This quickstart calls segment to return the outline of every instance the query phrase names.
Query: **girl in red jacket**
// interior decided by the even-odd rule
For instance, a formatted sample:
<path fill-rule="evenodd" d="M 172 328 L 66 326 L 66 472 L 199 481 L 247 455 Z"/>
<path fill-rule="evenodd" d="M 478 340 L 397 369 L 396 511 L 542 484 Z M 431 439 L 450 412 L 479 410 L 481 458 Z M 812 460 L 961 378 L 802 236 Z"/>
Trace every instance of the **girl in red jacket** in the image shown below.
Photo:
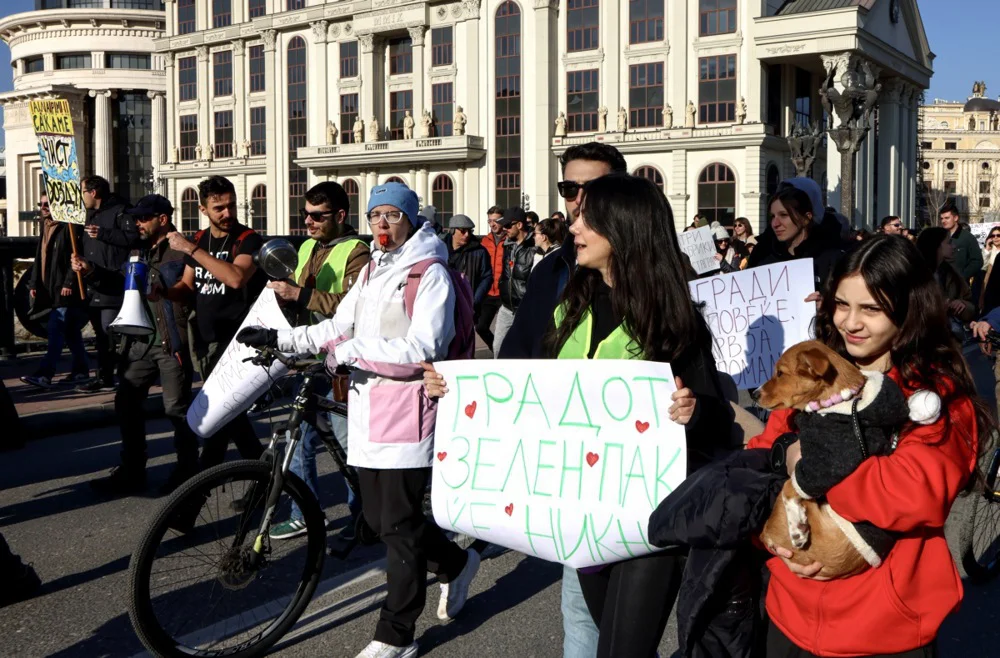
<path fill-rule="evenodd" d="M 865 242 L 838 262 L 828 281 L 816 319 L 817 337 L 864 369 L 886 372 L 909 396 L 921 388 L 936 392 L 941 398 L 940 419 L 932 424 L 903 427 L 896 450 L 888 456 L 870 458 L 827 494 L 829 504 L 851 522 L 865 521 L 898 534 L 898 540 L 882 565 L 852 577 L 826 581 L 816 576 L 823 565 L 800 566 L 788 561 L 788 551 L 767 561 L 771 574 L 766 603 L 771 622 L 767 640 L 768 658 L 795 658 L 813 656 L 936 656 L 935 637 L 944 618 L 958 608 L 964 591 L 942 531 L 954 499 L 967 484 L 976 467 L 977 428 L 988 427 L 987 411 L 976 402 L 973 383 L 959 348 L 949 332 L 944 299 L 914 245 L 899 237 L 881 236 Z M 783 455 L 790 474 L 798 458 L 798 445 L 784 434 L 795 431 L 791 411 L 773 412 L 763 434 L 750 441 L 749 448 L 772 448 L 774 459 Z"/>

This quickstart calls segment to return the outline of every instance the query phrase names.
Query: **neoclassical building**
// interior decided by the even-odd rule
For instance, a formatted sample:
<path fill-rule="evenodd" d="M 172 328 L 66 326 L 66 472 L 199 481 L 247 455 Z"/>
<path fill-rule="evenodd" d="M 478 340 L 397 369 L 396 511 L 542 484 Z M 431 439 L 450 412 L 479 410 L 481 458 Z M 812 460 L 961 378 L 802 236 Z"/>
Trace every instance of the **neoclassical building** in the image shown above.
<path fill-rule="evenodd" d="M 154 165 L 166 158 L 166 82 L 162 55 L 155 53 L 155 41 L 163 35 L 165 23 L 164 0 L 36 0 L 36 10 L 0 18 L 0 36 L 11 49 L 14 90 L 0 95 L 6 136 L 8 227 L 10 236 L 37 234 L 38 224 L 30 219 L 43 188 L 36 141 L 29 110 L 30 100 L 57 97 L 70 101 L 81 172 L 101 174 L 124 196 L 135 199 L 155 189 Z"/>
<path fill-rule="evenodd" d="M 922 178 L 922 200 L 928 213 L 932 213 L 946 199 L 954 199 L 971 222 L 1000 220 L 1000 101 L 986 96 L 986 83 L 976 82 L 971 94 L 966 101 L 951 101 L 936 99 L 930 104 L 920 107 L 920 138 Z"/>

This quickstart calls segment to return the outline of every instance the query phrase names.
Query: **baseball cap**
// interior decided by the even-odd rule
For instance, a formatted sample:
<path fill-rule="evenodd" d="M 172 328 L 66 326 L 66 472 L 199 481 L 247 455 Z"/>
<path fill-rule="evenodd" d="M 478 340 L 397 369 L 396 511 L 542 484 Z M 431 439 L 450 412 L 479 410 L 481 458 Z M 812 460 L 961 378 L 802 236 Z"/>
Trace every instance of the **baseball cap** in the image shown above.
<path fill-rule="evenodd" d="M 131 209 L 125 211 L 125 214 L 135 217 L 148 217 L 162 215 L 172 216 L 173 212 L 173 207 L 170 201 L 164 196 L 157 194 L 151 194 L 141 198 Z"/>
<path fill-rule="evenodd" d="M 377 186 L 372 189 L 367 209 L 369 213 L 376 207 L 383 205 L 394 206 L 404 213 L 413 226 L 419 226 L 420 222 L 418 218 L 419 212 L 419 202 L 416 193 L 401 183 L 392 182 Z"/>
<path fill-rule="evenodd" d="M 517 222 L 526 222 L 526 213 L 522 208 L 518 207 L 504 209 L 503 217 L 496 223 L 505 228 L 511 226 L 512 223 Z"/>

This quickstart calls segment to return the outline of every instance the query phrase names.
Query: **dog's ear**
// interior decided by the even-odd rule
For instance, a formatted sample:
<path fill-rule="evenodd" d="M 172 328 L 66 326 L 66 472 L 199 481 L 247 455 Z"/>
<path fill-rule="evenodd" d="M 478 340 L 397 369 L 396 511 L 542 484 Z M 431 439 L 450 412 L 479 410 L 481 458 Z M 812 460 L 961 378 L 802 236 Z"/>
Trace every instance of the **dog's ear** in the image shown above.
<path fill-rule="evenodd" d="M 802 351 L 798 355 L 798 368 L 800 372 L 819 380 L 832 380 L 837 375 L 825 351 L 815 348 L 811 348 Z"/>

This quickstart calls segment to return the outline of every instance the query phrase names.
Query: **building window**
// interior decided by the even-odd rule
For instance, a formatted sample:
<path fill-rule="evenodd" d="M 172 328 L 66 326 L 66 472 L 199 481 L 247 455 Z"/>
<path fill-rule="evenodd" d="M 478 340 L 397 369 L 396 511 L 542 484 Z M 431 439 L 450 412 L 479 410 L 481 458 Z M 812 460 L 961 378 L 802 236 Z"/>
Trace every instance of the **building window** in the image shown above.
<path fill-rule="evenodd" d="M 117 96 L 113 126 L 113 146 L 115 169 L 115 189 L 132 199 L 137 199 L 152 192 L 153 170 L 152 145 L 152 101 L 145 93 L 122 91 Z"/>
<path fill-rule="evenodd" d="M 805 128 L 809 128 L 811 121 L 812 76 L 810 72 L 796 67 L 795 72 L 795 122 Z"/>
<path fill-rule="evenodd" d="M 218 111 L 214 113 L 214 155 L 218 158 L 233 158 L 233 113 L 230 109 L 226 111 Z"/>
<path fill-rule="evenodd" d="M 922 149 L 933 149 L 933 145 L 932 142 L 922 141 L 920 145 Z"/>
<path fill-rule="evenodd" d="M 151 70 L 151 57 L 149 54 L 129 53 L 107 53 L 105 56 L 105 68 L 111 69 Z"/>
<path fill-rule="evenodd" d="M 286 6 L 288 11 L 303 9 L 305 6 L 305 0 L 287 0 Z"/>
<path fill-rule="evenodd" d="M 944 181 L 944 191 L 947 196 L 952 197 L 956 195 L 957 189 L 957 181 Z"/>
<path fill-rule="evenodd" d="M 249 90 L 251 93 L 256 92 L 262 92 L 266 90 L 265 64 L 264 55 L 264 47 L 260 45 L 249 47 Z"/>
<path fill-rule="evenodd" d="M 197 96 L 197 62 L 195 57 L 178 58 L 178 95 L 180 101 L 196 100 Z"/>
<path fill-rule="evenodd" d="M 734 174 L 730 168 L 720 163 L 714 163 L 705 168 L 699 177 L 698 192 L 698 212 L 710 222 L 717 221 L 724 225 L 731 226 L 735 218 L 736 183 Z"/>
<path fill-rule="evenodd" d="M 412 73 L 412 40 L 409 38 L 390 39 L 388 48 L 389 54 L 389 63 L 390 75 L 405 74 Z"/>
<path fill-rule="evenodd" d="M 495 16 L 495 67 L 496 161 L 496 203 L 503 208 L 521 205 L 521 99 L 520 95 L 521 75 L 521 16 L 519 8 L 514 2 L 507 0 L 498 7 Z"/>
<path fill-rule="evenodd" d="M 251 211 L 252 215 L 251 222 L 251 228 L 262 235 L 266 235 L 267 231 L 267 189 L 265 184 L 258 184 L 253 189 L 251 195 Z"/>
<path fill-rule="evenodd" d="M 592 50 L 599 48 L 599 38 L 600 16 L 599 0 L 568 0 L 567 27 L 567 48 L 569 52 Z"/>
<path fill-rule="evenodd" d="M 213 11 L 212 27 L 217 28 L 229 26 L 232 21 L 231 0 L 212 0 L 212 13 Z"/>
<path fill-rule="evenodd" d="M 340 78 L 352 78 L 358 76 L 358 41 L 351 41 L 340 44 Z"/>
<path fill-rule="evenodd" d="M 180 143 L 179 156 L 181 160 L 187 161 L 194 160 L 196 156 L 196 148 L 198 144 L 198 126 L 197 115 L 180 115 Z"/>
<path fill-rule="evenodd" d="M 295 36 L 289 43 L 287 50 L 288 141 L 289 145 L 288 162 L 289 181 L 288 200 L 289 234 L 295 235 L 304 233 L 304 226 L 298 213 L 298 209 L 307 186 L 307 171 L 294 163 L 298 148 L 307 146 L 307 70 L 306 45 L 303 37 Z"/>
<path fill-rule="evenodd" d="M 232 51 L 227 50 L 213 53 L 213 76 L 214 96 L 218 97 L 223 96 L 231 96 L 233 93 L 232 70 Z"/>
<path fill-rule="evenodd" d="M 341 121 L 340 134 L 342 144 L 350 144 L 354 143 L 354 138 L 353 127 L 358 117 L 359 107 L 359 95 L 356 93 L 352 94 L 342 94 L 340 97 L 340 117 Z"/>
<path fill-rule="evenodd" d="M 645 64 L 633 65 L 629 67 L 629 104 L 630 110 L 629 127 L 636 128 L 663 126 L 664 84 L 663 70 L 664 66 L 663 61 Z"/>
<path fill-rule="evenodd" d="M 434 135 L 438 137 L 453 136 L 453 122 L 454 104 L 453 83 L 433 84 L 432 89 L 433 104 L 432 109 L 432 114 L 434 130 Z"/>
<path fill-rule="evenodd" d="M 699 58 L 699 65 L 700 72 L 699 81 L 699 101 L 700 105 L 699 122 L 703 124 L 707 123 L 730 122 L 735 120 L 736 83 L 736 55 L 724 55 L 716 57 Z"/>
<path fill-rule="evenodd" d="M 409 111 L 412 116 L 412 100 L 413 94 L 412 90 L 404 90 L 390 93 L 390 115 L 387 138 L 390 140 L 402 140 L 404 135 L 403 128 L 403 123 L 405 116 L 405 112 Z"/>
<path fill-rule="evenodd" d="M 266 16 L 266 10 L 267 0 L 248 0 L 248 18 L 252 19 L 257 17 Z"/>
<path fill-rule="evenodd" d="M 660 171 L 656 167 L 650 166 L 644 166 L 639 168 L 634 172 L 633 176 L 644 178 L 651 181 L 660 189 L 665 192 L 664 179 Z"/>
<path fill-rule="evenodd" d="M 266 106 L 250 107 L 250 152 L 251 156 L 261 156 L 266 154 Z"/>
<path fill-rule="evenodd" d="M 348 223 L 357 230 L 359 228 L 360 208 L 360 193 L 358 183 L 353 179 L 346 179 L 343 183 L 343 187 L 348 196 L 349 206 L 347 217 Z"/>
<path fill-rule="evenodd" d="M 451 25 L 446 27 L 431 29 L 432 53 L 432 67 L 445 66 L 453 64 L 453 29 Z"/>
<path fill-rule="evenodd" d="M 987 195 L 991 193 L 991 181 L 979 181 L 979 191 L 980 195 Z"/>
<path fill-rule="evenodd" d="M 55 68 L 59 70 L 76 69 L 88 69 L 92 68 L 92 57 L 90 53 L 82 54 L 75 54 L 57 55 L 55 61 Z"/>
<path fill-rule="evenodd" d="M 432 201 L 437 213 L 436 217 L 438 222 L 443 226 L 447 226 L 448 222 L 454 214 L 454 188 L 452 180 L 449 176 L 442 174 L 435 178 L 432 185 Z"/>
<path fill-rule="evenodd" d="M 25 73 L 35 73 L 44 71 L 44 58 L 40 55 L 35 57 L 29 57 L 24 59 L 24 67 Z"/>
<path fill-rule="evenodd" d="M 945 142 L 945 150 L 956 150 L 957 148 L 957 143 L 955 142 Z"/>
<path fill-rule="evenodd" d="M 953 162 L 947 162 L 946 165 L 946 167 L 949 171 L 954 170 L 955 167 L 955 163 Z"/>
<path fill-rule="evenodd" d="M 778 64 L 767 65 L 766 76 L 766 110 L 767 122 L 774 127 L 776 133 L 782 134 L 781 128 L 782 116 L 781 87 L 782 67 Z"/>
<path fill-rule="evenodd" d="M 630 35 L 630 43 L 635 44 L 662 41 L 664 37 L 664 0 L 630 0 L 629 5 Z"/>
<path fill-rule="evenodd" d="M 734 33 L 736 29 L 736 8 L 737 0 L 700 0 L 700 35 L 705 36 L 729 33 Z"/>
<path fill-rule="evenodd" d="M 597 69 L 567 72 L 567 116 L 569 132 L 588 132 L 596 130 L 598 117 L 597 112 L 599 105 L 599 87 L 598 83 L 599 73 Z"/>
<path fill-rule="evenodd" d="M 196 232 L 199 227 L 199 199 L 197 191 L 192 188 L 188 188 L 183 191 L 181 202 L 181 229 L 183 233 L 191 234 Z"/>
<path fill-rule="evenodd" d="M 780 173 L 778 167 L 774 164 L 769 164 L 766 170 L 765 183 L 765 192 L 769 200 L 776 192 L 780 181 Z"/>
<path fill-rule="evenodd" d="M 196 29 L 196 0 L 178 0 L 177 7 L 177 33 L 180 35 L 194 32 Z"/>

